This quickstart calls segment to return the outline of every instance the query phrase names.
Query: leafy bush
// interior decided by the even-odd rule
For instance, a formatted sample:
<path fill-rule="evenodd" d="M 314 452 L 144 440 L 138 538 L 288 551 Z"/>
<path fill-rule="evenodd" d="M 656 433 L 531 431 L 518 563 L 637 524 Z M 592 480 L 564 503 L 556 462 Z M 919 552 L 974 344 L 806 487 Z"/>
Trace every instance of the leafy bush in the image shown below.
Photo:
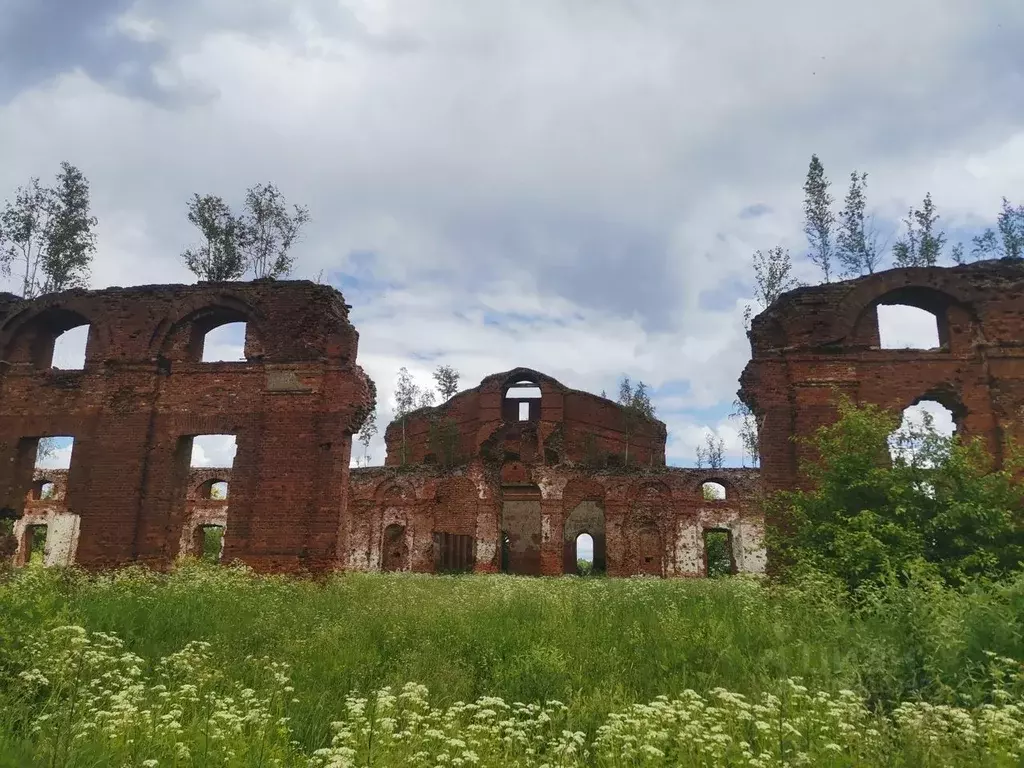
<path fill-rule="evenodd" d="M 1001 577 L 1019 568 L 1024 559 L 1024 485 L 1017 480 L 1024 465 L 1015 445 L 1007 444 L 1002 465 L 997 468 L 981 437 L 966 443 L 938 435 L 927 418 L 923 426 L 896 435 L 891 454 L 889 439 L 899 424 L 892 415 L 872 405 L 858 406 L 841 399 L 837 423 L 819 429 L 811 442 L 819 458 L 807 470 L 814 490 L 779 492 L 767 502 L 767 513 L 781 524 L 769 532 L 768 542 L 779 565 L 815 569 L 840 577 L 852 588 L 916 568 L 932 569 L 950 584 L 960 584 L 973 577 Z"/>

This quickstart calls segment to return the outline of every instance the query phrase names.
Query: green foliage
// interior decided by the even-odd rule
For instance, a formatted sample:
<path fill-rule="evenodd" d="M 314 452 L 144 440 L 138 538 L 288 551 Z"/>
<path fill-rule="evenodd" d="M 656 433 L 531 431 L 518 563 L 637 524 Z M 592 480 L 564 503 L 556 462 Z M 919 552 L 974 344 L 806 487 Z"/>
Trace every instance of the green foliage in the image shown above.
<path fill-rule="evenodd" d="M 407 766 L 453 764 L 456 757 L 477 766 L 700 766 L 807 765 L 933 767 L 955 765 L 1014 766 L 1024 724 L 1016 711 L 1024 702 L 1024 578 L 952 589 L 918 575 L 901 584 L 878 582 L 854 605 L 843 587 L 820 575 L 774 586 L 743 578 L 710 580 L 540 579 L 500 576 L 347 575 L 317 582 L 252 574 L 238 567 L 211 567 L 189 560 L 167 575 L 136 568 L 100 575 L 29 567 L 0 582 L 0 765 L 158 765 Z"/>
<path fill-rule="evenodd" d="M 594 573 L 593 562 L 588 560 L 578 559 L 577 562 L 577 573 L 581 576 L 589 576 Z"/>
<path fill-rule="evenodd" d="M 893 247 L 894 267 L 919 267 L 935 266 L 938 262 L 942 249 L 946 242 L 946 234 L 936 228 L 939 217 L 929 191 L 925 196 L 921 209 L 911 209 L 904 221 L 907 230 L 904 236 Z"/>
<path fill-rule="evenodd" d="M 706 531 L 705 538 L 707 576 L 711 578 L 726 576 L 733 574 L 732 554 L 730 550 L 730 536 L 728 531 Z"/>
<path fill-rule="evenodd" d="M 240 222 L 232 213 L 228 205 L 221 197 L 210 195 L 202 196 L 195 194 L 188 204 L 188 220 L 198 228 L 203 238 L 202 244 L 186 249 L 181 255 L 187 268 L 201 280 L 212 281 L 229 281 L 238 279 L 245 273 L 245 262 L 239 247 Z"/>
<path fill-rule="evenodd" d="M 1024 257 L 1024 205 L 1012 206 L 1006 197 L 1003 197 L 1001 210 L 997 217 L 998 236 L 990 227 L 980 235 L 973 238 L 972 254 L 978 259 L 999 257 L 1020 259 Z"/>
<path fill-rule="evenodd" d="M 628 466 L 630 440 L 644 420 L 655 420 L 655 410 L 644 382 L 640 380 L 634 388 L 628 376 L 624 376 L 620 383 L 620 390 L 618 404 L 623 408 L 623 429 L 626 438 L 623 464 Z"/>
<path fill-rule="evenodd" d="M 811 158 L 804 186 L 805 197 L 804 204 L 805 221 L 804 231 L 809 243 L 809 260 L 822 270 L 825 283 L 829 282 L 832 272 L 832 260 L 835 254 L 833 230 L 835 223 L 835 215 L 831 209 L 833 198 L 829 191 L 830 183 L 825 175 L 823 165 L 815 153 Z"/>
<path fill-rule="evenodd" d="M 234 214 L 229 205 L 219 196 L 194 194 L 188 205 L 188 219 L 201 231 L 203 242 L 184 251 L 182 257 L 188 269 L 201 280 L 216 281 L 238 280 L 250 270 L 255 278 L 276 279 L 287 275 L 293 267 L 294 259 L 290 252 L 309 216 L 308 209 L 295 205 L 290 212 L 284 198 L 275 185 L 267 183 L 253 186 L 246 191 L 243 212 L 239 215 Z"/>
<path fill-rule="evenodd" d="M 221 558 L 222 546 L 224 534 L 224 527 L 211 525 L 202 527 L 202 548 L 201 559 L 212 562 L 219 562 Z"/>
<path fill-rule="evenodd" d="M 22 294 L 25 298 L 87 285 L 92 257 L 96 247 L 94 229 L 97 219 L 90 215 L 89 185 L 81 170 L 63 161 L 54 187 L 41 187 L 38 178 L 32 178 L 27 186 L 18 188 L 14 201 L 7 201 L 0 215 L 0 273 L 10 274 L 13 261 L 22 264 Z"/>
<path fill-rule="evenodd" d="M 460 376 L 459 372 L 450 365 L 439 365 L 432 374 L 439 394 L 442 402 L 446 402 L 448 400 L 458 392 L 458 388 Z"/>
<path fill-rule="evenodd" d="M 308 208 L 295 205 L 289 210 L 284 197 L 274 184 L 266 183 L 253 186 L 246 191 L 243 213 L 238 221 L 239 250 L 245 263 L 246 270 L 251 270 L 255 279 L 267 278 L 276 279 L 288 275 L 293 268 L 294 258 L 289 251 L 298 239 L 301 229 L 309 220 Z"/>
<path fill-rule="evenodd" d="M 858 406 L 841 399 L 838 422 L 820 429 L 812 442 L 820 459 L 807 468 L 814 490 L 779 493 L 768 502 L 769 511 L 784 527 L 769 532 L 769 543 L 781 564 L 816 569 L 839 577 L 852 587 L 897 576 L 917 567 L 931 570 L 953 585 L 975 576 L 1002 577 L 1018 568 L 1024 560 L 1024 486 L 1013 478 L 1022 466 L 1015 448 L 1008 445 L 1003 466 L 997 469 L 980 438 L 966 444 L 937 435 L 928 420 L 923 427 L 903 432 L 892 445 L 894 456 L 889 457 L 889 438 L 899 425 L 896 418 L 872 405 Z"/>

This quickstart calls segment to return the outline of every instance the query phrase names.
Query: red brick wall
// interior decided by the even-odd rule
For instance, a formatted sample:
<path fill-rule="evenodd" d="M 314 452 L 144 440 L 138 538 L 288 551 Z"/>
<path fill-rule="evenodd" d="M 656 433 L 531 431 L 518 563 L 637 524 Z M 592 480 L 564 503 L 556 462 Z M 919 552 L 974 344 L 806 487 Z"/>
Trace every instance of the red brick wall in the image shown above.
<path fill-rule="evenodd" d="M 624 463 L 628 451 L 629 465 L 665 466 L 666 427 L 660 420 L 628 420 L 626 410 L 610 400 L 589 393 L 569 389 L 554 379 L 536 371 L 521 368 L 486 377 L 478 387 L 460 393 L 439 406 L 417 410 L 405 418 L 404 429 L 405 464 L 421 464 L 437 451 L 431 441 L 430 422 L 448 418 L 457 425 L 461 464 L 479 455 L 497 462 L 518 458 L 530 462 L 537 460 L 550 464 L 585 461 L 590 453 L 596 453 L 603 459 L 611 454 L 613 463 Z M 531 422 L 518 422 L 517 409 L 503 396 L 510 385 L 523 380 L 534 382 L 541 390 L 540 406 L 533 405 Z M 403 424 L 397 420 L 389 425 L 385 433 L 387 449 L 386 466 L 397 466 L 403 464 Z M 593 445 L 587 445 L 587 435 L 593 435 Z"/>
<path fill-rule="evenodd" d="M 898 412 L 922 399 L 937 400 L 962 418 L 957 430 L 967 436 L 982 436 L 998 457 L 1004 437 L 1013 432 L 1020 440 L 1024 393 L 1024 261 L 996 260 L 949 268 L 915 268 L 890 270 L 854 280 L 790 291 L 754 319 L 750 333 L 752 357 L 742 375 L 740 396 L 752 407 L 761 423 L 761 471 L 766 490 L 792 487 L 806 483 L 799 464 L 812 455 L 791 438 L 811 436 L 817 428 L 835 421 L 835 392 Z M 876 308 L 880 304 L 906 304 L 933 312 L 937 317 L 942 347 L 929 350 L 879 349 Z"/>
<path fill-rule="evenodd" d="M 339 560 L 338 535 L 347 500 L 351 434 L 359 428 L 372 400 L 372 385 L 355 362 L 359 335 L 348 321 L 348 307 L 335 289 L 302 281 L 153 286 L 95 291 L 73 290 L 28 301 L 0 297 L 0 504 L 21 514 L 32 479 L 35 438 L 50 435 L 73 435 L 75 443 L 65 502 L 69 511 L 81 516 L 76 561 L 87 567 L 106 567 L 137 560 L 162 567 L 176 555 L 187 512 L 190 435 L 234 434 L 238 444 L 231 486 L 232 534 L 226 543 L 225 558 L 239 558 L 266 571 L 327 568 Z M 246 362 L 200 363 L 197 344 L 206 332 L 224 322 L 247 322 Z M 48 356 L 57 333 L 85 322 L 90 325 L 85 366 L 80 372 L 50 369 Z"/>

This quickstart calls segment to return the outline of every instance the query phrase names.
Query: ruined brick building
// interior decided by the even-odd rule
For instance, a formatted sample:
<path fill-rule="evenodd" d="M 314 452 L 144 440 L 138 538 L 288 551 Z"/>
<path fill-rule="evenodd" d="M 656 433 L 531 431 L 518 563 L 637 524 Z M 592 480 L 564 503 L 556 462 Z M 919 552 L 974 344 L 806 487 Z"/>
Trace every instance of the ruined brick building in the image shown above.
<path fill-rule="evenodd" d="M 331 288 L 298 281 L 159 286 L 60 293 L 30 301 L 0 294 L 0 516 L 11 521 L 14 562 L 31 557 L 33 533 L 46 526 L 46 562 L 105 567 L 136 561 L 164 568 L 180 555 L 199 552 L 206 531 L 223 531 L 222 560 L 240 559 L 264 571 L 376 570 L 465 571 L 553 574 L 575 572 L 579 536 L 592 537 L 595 565 L 614 575 L 698 576 L 706 573 L 707 536 L 725 536 L 735 571 L 760 572 L 766 566 L 759 491 L 798 486 L 807 449 L 793 439 L 835 419 L 835 393 L 899 409 L 928 398 L 951 408 L 963 433 L 984 435 L 997 455 L 1024 408 L 1024 263 L 1001 260 L 954 268 L 903 269 L 787 293 L 754 320 L 750 334 L 752 358 L 743 374 L 741 394 L 759 420 L 762 470 L 700 470 L 665 467 L 665 424 L 633 415 L 605 398 L 572 389 L 537 371 L 518 369 L 494 375 L 436 407 L 421 409 L 387 428 L 385 467 L 350 469 L 351 438 L 375 404 L 374 386 L 356 364 L 358 338 L 341 295 Z M 930 350 L 880 349 L 876 307 L 888 304 L 914 305 L 935 315 L 941 343 Z M 246 323 L 245 361 L 202 363 L 205 334 L 228 321 Z M 234 434 L 238 451 L 232 469 L 191 469 L 192 439 L 203 434 Z M 85 366 L 72 372 L 50 364 L 57 335 L 80 324 L 89 326 Z M 39 439 L 51 434 L 75 437 L 70 471 L 44 472 L 33 469 Z M 712 482 L 724 498 L 708 498 L 707 484 Z"/>

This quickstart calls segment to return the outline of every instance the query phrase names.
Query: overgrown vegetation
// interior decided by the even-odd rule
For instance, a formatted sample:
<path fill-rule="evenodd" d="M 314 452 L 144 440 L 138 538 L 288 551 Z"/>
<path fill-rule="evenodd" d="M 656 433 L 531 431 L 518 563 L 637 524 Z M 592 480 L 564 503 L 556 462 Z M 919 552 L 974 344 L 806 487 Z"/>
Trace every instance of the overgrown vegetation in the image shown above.
<path fill-rule="evenodd" d="M 90 577 L 74 571 L 25 567 L 0 584 L 0 765 L 186 765 L 390 766 L 454 764 L 491 766 L 782 765 L 1017 766 L 1024 741 L 1018 709 L 1024 703 L 1020 662 L 1024 655 L 1024 577 L 952 588 L 920 573 L 852 598 L 842 583 L 810 576 L 788 585 L 769 585 L 742 578 L 687 581 L 462 576 L 350 575 L 318 583 L 192 562 L 165 576 L 134 569 Z"/>
<path fill-rule="evenodd" d="M 998 468 L 981 436 L 968 442 L 937 435 L 929 417 L 919 426 L 898 430 L 898 418 L 872 405 L 858 406 L 840 399 L 838 422 L 819 431 L 811 442 L 819 459 L 807 467 L 815 490 L 780 493 L 768 503 L 767 513 L 783 524 L 768 537 L 778 565 L 821 571 L 839 577 L 854 589 L 867 583 L 901 578 L 915 569 L 927 571 L 956 586 L 974 577 L 1001 578 L 1019 569 L 1024 561 L 1024 485 L 1020 481 L 1024 458 L 1012 441 L 1002 448 L 1003 462 Z"/>

